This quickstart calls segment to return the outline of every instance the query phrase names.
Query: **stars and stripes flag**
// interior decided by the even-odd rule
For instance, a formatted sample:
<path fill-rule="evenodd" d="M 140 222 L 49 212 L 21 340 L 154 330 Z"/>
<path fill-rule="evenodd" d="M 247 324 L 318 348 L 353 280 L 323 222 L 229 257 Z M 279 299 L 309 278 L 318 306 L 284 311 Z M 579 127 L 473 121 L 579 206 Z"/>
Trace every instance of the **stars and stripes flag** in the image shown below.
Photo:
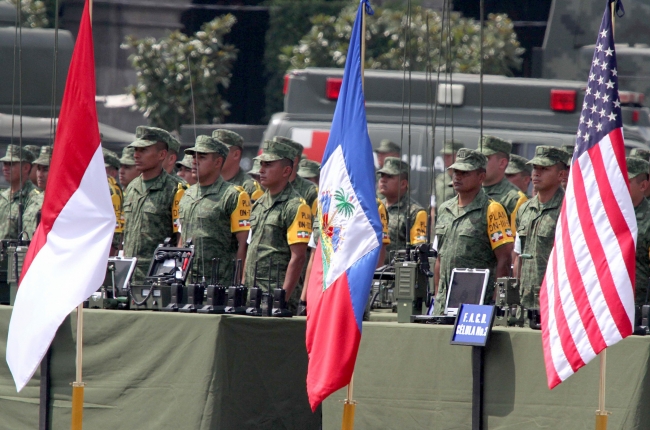
<path fill-rule="evenodd" d="M 629 191 L 623 134 L 620 101 L 618 96 L 617 67 L 611 16 L 611 6 L 608 1 L 598 36 L 586 90 L 565 198 L 556 227 L 555 242 L 540 291 L 540 303 L 543 349 L 549 389 L 555 387 L 591 360 L 605 348 L 632 334 L 634 317 L 635 249 L 637 230 L 635 214 Z M 623 8 L 617 0 L 617 10 Z"/>

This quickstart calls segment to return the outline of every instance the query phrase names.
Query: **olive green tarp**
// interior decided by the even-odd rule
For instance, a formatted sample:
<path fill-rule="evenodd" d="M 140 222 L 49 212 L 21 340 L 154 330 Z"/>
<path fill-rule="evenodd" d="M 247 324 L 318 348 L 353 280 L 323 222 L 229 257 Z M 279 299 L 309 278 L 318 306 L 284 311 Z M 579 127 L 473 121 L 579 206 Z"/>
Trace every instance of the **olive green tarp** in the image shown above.
<path fill-rule="evenodd" d="M 304 321 L 208 315 L 156 313 L 152 312 L 84 310 L 83 379 L 86 383 L 84 403 L 84 429 L 301 429 L 318 429 L 321 421 L 320 411 L 312 415 L 306 396 L 307 357 L 304 339 Z M 0 429 L 38 429 L 39 372 L 20 393 L 16 392 L 4 355 L 11 307 L 0 306 L 0 349 L 3 355 L 0 365 Z M 71 384 L 75 376 L 76 312 L 64 321 L 52 345 L 51 376 L 53 402 L 51 429 L 70 429 Z"/>

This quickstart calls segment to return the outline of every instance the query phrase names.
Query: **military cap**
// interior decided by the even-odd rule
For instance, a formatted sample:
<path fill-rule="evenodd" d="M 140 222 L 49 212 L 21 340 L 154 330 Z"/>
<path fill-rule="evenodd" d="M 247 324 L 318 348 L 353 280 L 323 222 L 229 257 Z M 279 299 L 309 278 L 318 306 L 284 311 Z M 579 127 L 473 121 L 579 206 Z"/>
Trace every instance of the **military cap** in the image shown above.
<path fill-rule="evenodd" d="M 116 153 L 107 149 L 103 148 L 102 149 L 103 155 L 106 167 L 113 167 L 117 169 L 119 169 L 120 165 L 120 162 L 118 157 Z"/>
<path fill-rule="evenodd" d="M 562 144 L 561 149 L 573 156 L 575 149 L 575 145 L 563 145 Z"/>
<path fill-rule="evenodd" d="M 176 168 L 184 167 L 189 169 L 193 168 L 192 167 L 193 156 L 189 154 L 185 154 L 183 159 L 175 163 Z"/>
<path fill-rule="evenodd" d="M 510 155 L 512 148 L 512 142 L 494 136 L 484 135 L 482 141 L 483 142 L 479 142 L 479 149 L 485 156 L 489 156 L 501 152 Z"/>
<path fill-rule="evenodd" d="M 120 164 L 123 165 L 132 166 L 136 165 L 134 157 L 135 148 L 134 148 L 130 146 L 127 146 L 123 148 L 122 152 L 122 156 L 120 159 Z"/>
<path fill-rule="evenodd" d="M 36 145 L 25 145 L 24 148 L 25 149 L 32 153 L 32 154 L 35 160 L 36 159 L 39 157 L 41 147 Z"/>
<path fill-rule="evenodd" d="M 144 126 L 138 126 L 136 129 L 136 140 L 129 145 L 130 146 L 135 148 L 140 147 L 147 147 L 155 144 L 158 142 L 162 142 L 166 143 L 170 151 L 178 153 L 180 148 L 180 144 L 177 139 L 172 136 L 169 132 L 160 128 Z"/>
<path fill-rule="evenodd" d="M 260 160 L 256 159 L 254 159 L 253 162 L 253 167 L 248 172 L 249 175 L 259 175 L 261 166 Z"/>
<path fill-rule="evenodd" d="M 283 143 L 290 146 L 291 147 L 296 150 L 296 156 L 301 156 L 304 148 L 303 145 L 291 139 L 287 138 L 283 136 L 275 136 L 273 139 L 274 141 Z"/>
<path fill-rule="evenodd" d="M 444 155 L 451 155 L 455 154 L 458 150 L 462 148 L 464 145 L 462 142 L 453 140 L 449 140 L 445 141 L 441 150 L 440 153 Z"/>
<path fill-rule="evenodd" d="M 627 161 L 628 179 L 632 179 L 639 175 L 644 173 L 647 174 L 650 172 L 650 163 L 647 161 L 640 158 L 634 157 L 627 157 L 626 160 Z"/>
<path fill-rule="evenodd" d="M 34 157 L 32 153 L 24 148 L 22 148 L 17 145 L 12 145 L 8 145 L 5 157 L 0 158 L 0 162 L 24 162 L 33 163 Z"/>
<path fill-rule="evenodd" d="M 376 172 L 394 176 L 395 175 L 408 175 L 410 171 L 410 167 L 408 163 L 396 157 L 387 157 L 384 161 L 383 167 Z"/>
<path fill-rule="evenodd" d="M 629 157 L 633 157 L 642 159 L 646 161 L 650 162 L 650 151 L 638 148 L 635 148 L 630 151 Z"/>
<path fill-rule="evenodd" d="M 530 160 L 515 154 L 510 154 L 509 159 L 509 163 L 504 173 L 508 175 L 515 174 L 523 172 L 527 172 L 528 174 L 532 174 L 532 166 L 526 163 Z"/>
<path fill-rule="evenodd" d="M 466 148 L 461 148 L 457 153 L 455 162 L 447 168 L 451 169 L 463 171 L 473 171 L 479 169 L 485 169 L 487 164 L 487 159 L 485 155 L 479 151 Z"/>
<path fill-rule="evenodd" d="M 185 154 L 192 155 L 192 156 L 196 153 L 215 153 L 221 157 L 226 158 L 228 154 L 228 147 L 224 143 L 219 140 L 206 135 L 199 135 L 196 139 L 195 146 L 184 150 Z"/>
<path fill-rule="evenodd" d="M 380 144 L 378 148 L 373 151 L 381 154 L 386 153 L 401 153 L 401 147 L 397 144 L 393 142 L 388 139 L 383 139 L 380 143 Z"/>
<path fill-rule="evenodd" d="M 557 147 L 552 146 L 540 145 L 536 149 L 534 158 L 530 160 L 527 164 L 534 165 L 546 166 L 550 166 L 554 165 L 559 162 L 561 162 L 568 166 L 570 163 L 571 156 L 565 151 Z"/>
<path fill-rule="evenodd" d="M 221 142 L 226 145 L 227 149 L 232 146 L 236 146 L 243 149 L 244 142 L 243 137 L 237 133 L 226 129 L 218 129 L 213 131 L 212 138 L 218 139 Z"/>
<path fill-rule="evenodd" d="M 317 177 L 320 173 L 320 163 L 312 160 L 306 159 L 300 160 L 299 166 L 298 175 L 304 178 L 312 178 Z"/>
<path fill-rule="evenodd" d="M 297 150 L 291 145 L 275 140 L 267 140 L 263 142 L 262 150 L 262 154 L 254 158 L 257 160 L 269 162 L 279 160 L 285 158 L 293 161 L 298 155 Z"/>
<path fill-rule="evenodd" d="M 40 150 L 39 157 L 35 160 L 33 164 L 45 166 L 49 166 L 50 164 L 51 159 L 52 155 L 53 147 L 48 145 L 44 145 L 46 146 L 42 146 Z"/>

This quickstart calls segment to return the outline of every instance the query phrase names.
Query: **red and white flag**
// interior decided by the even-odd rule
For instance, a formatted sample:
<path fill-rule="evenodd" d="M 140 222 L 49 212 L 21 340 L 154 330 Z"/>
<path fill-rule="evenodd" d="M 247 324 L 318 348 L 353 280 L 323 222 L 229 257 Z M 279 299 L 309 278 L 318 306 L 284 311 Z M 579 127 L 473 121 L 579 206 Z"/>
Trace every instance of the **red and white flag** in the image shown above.
<path fill-rule="evenodd" d="M 555 387 L 591 360 L 605 348 L 632 334 L 634 321 L 635 249 L 637 231 L 636 218 L 629 190 L 617 77 L 617 66 L 612 27 L 610 3 L 608 3 L 603 18 L 588 80 L 566 194 L 556 228 L 555 242 L 540 293 L 543 350 L 549 388 Z"/>
<path fill-rule="evenodd" d="M 115 217 L 106 178 L 95 103 L 95 71 L 92 32 L 87 0 L 68 74 L 57 130 L 40 225 L 35 232 L 24 262 L 21 280 L 9 326 L 6 359 L 19 392 L 30 380 L 48 349 L 59 326 L 68 314 L 99 287 L 104 279 L 106 264 L 115 224 Z"/>

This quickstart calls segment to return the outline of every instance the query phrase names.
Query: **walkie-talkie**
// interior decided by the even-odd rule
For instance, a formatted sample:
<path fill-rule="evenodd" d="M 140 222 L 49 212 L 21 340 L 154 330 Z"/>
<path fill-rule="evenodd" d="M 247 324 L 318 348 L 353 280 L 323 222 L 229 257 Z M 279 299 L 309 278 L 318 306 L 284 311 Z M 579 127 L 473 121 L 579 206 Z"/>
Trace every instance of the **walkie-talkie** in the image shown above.
<path fill-rule="evenodd" d="M 287 309 L 286 298 L 286 291 L 282 287 L 280 283 L 280 263 L 277 264 L 276 281 L 276 287 L 273 293 L 273 300 L 272 317 L 293 317 L 292 313 Z"/>
<path fill-rule="evenodd" d="M 253 285 L 250 289 L 249 296 L 249 306 L 246 311 L 246 315 L 255 316 L 261 316 L 262 314 L 261 306 L 263 290 L 257 285 L 257 279 L 258 261 L 256 261 L 254 271 L 254 278 Z"/>
<path fill-rule="evenodd" d="M 227 297 L 227 304 L 224 313 L 229 314 L 246 314 L 246 289 L 241 285 L 239 273 L 242 265 L 242 259 L 237 259 L 235 266 L 235 271 L 233 275 L 233 284 L 228 288 Z"/>
<path fill-rule="evenodd" d="M 226 288 L 220 284 L 218 275 L 219 271 L 220 259 L 212 259 L 212 275 L 210 285 L 207 286 L 206 293 L 206 304 L 202 308 L 198 309 L 198 313 L 219 314 L 224 313 L 226 302 Z"/>

